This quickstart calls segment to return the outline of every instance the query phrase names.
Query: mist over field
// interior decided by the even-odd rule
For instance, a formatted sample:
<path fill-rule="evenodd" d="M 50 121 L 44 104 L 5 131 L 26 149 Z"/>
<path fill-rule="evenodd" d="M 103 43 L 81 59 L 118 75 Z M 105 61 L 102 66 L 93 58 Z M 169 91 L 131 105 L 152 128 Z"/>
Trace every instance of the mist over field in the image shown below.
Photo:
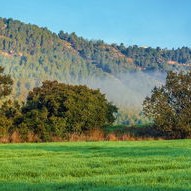
<path fill-rule="evenodd" d="M 90 79 L 92 78 L 82 80 L 79 84 L 84 84 L 94 89 L 100 89 L 101 92 L 105 94 L 109 101 L 113 102 L 115 104 L 120 108 L 135 108 L 139 110 L 142 108 L 142 104 L 145 97 L 150 95 L 152 90 L 155 86 L 160 86 L 165 83 L 166 73 L 164 72 L 144 72 L 140 71 L 140 72 L 125 73 L 118 75 L 118 78 L 113 77 L 108 75 L 101 79 L 99 78 Z"/>

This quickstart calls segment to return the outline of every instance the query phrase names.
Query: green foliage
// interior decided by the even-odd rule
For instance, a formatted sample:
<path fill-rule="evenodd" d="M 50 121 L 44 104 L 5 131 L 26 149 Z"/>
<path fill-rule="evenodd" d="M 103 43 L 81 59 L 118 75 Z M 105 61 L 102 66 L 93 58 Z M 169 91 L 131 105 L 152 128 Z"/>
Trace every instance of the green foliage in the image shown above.
<path fill-rule="evenodd" d="M 20 104 L 16 101 L 6 100 L 8 101 L 4 101 L 0 109 L 0 126 L 1 128 L 0 133 L 0 137 L 9 137 L 13 132 L 16 128 L 17 124 L 20 123 L 22 116 L 21 111 L 20 107 L 21 108 Z"/>
<path fill-rule="evenodd" d="M 2 98 L 6 96 L 10 95 L 12 89 L 13 81 L 10 76 L 11 75 L 7 75 L 3 74 L 4 70 L 4 68 L 0 66 L 0 98 Z"/>
<path fill-rule="evenodd" d="M 9 129 L 10 129 L 12 125 L 12 121 L 8 119 L 7 118 L 7 117 L 1 114 L 0 117 L 0 139 L 5 137 L 9 135 Z"/>
<path fill-rule="evenodd" d="M 111 124 L 115 121 L 114 113 L 117 113 L 117 108 L 106 100 L 105 95 L 101 94 L 99 90 L 94 90 L 90 89 L 85 86 L 76 86 L 68 85 L 54 81 L 45 81 L 41 87 L 35 88 L 29 92 L 26 103 L 22 108 L 23 120 L 21 124 L 25 124 L 35 133 L 41 136 L 41 140 L 46 140 L 50 139 L 46 136 L 64 136 L 65 133 L 79 132 L 83 132 L 92 128 L 102 127 L 106 124 Z"/>
<path fill-rule="evenodd" d="M 0 144 L 1 159 L 0 172 L 0 190 L 27 191 L 25 190 L 46 191 L 71 190 L 75 191 L 79 190 L 110 191 L 191 191 L 191 185 L 190 181 L 191 177 L 191 170 L 190 166 L 191 154 L 191 140 L 161 141 L 143 141 L 111 142 L 75 142 L 36 144 Z"/>
<path fill-rule="evenodd" d="M 181 73 L 169 72 L 166 79 L 166 84 L 161 87 L 153 89 L 151 97 L 147 97 L 144 102 L 144 112 L 146 115 L 154 120 L 154 124 L 162 136 L 174 138 L 185 138 L 191 136 L 191 71 L 186 73 L 180 72 Z"/>

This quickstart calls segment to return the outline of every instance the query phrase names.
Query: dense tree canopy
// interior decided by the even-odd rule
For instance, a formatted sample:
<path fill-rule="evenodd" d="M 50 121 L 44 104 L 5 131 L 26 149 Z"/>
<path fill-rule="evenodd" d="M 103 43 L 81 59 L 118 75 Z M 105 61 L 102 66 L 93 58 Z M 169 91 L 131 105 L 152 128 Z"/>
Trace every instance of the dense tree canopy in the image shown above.
<path fill-rule="evenodd" d="M 166 79 L 166 84 L 161 87 L 153 89 L 151 97 L 147 97 L 144 102 L 144 111 L 146 115 L 154 120 L 154 124 L 161 136 L 175 138 L 185 138 L 191 136 L 191 72 L 183 73 L 184 72 L 177 73 L 173 72 L 169 72 Z"/>
<path fill-rule="evenodd" d="M 85 86 L 76 86 L 59 83 L 56 81 L 45 81 L 41 87 L 35 88 L 28 95 L 26 104 L 22 109 L 23 116 L 23 120 L 21 124 L 18 124 L 22 127 L 24 125 L 35 131 L 35 133 L 39 134 L 46 139 L 45 134 L 49 134 L 53 135 L 62 136 L 66 133 L 78 132 L 82 132 L 94 128 L 103 127 L 104 125 L 113 123 L 115 119 L 114 115 L 117 111 L 117 108 L 106 100 L 105 95 L 101 94 L 99 90 L 94 90 L 90 89 Z"/>

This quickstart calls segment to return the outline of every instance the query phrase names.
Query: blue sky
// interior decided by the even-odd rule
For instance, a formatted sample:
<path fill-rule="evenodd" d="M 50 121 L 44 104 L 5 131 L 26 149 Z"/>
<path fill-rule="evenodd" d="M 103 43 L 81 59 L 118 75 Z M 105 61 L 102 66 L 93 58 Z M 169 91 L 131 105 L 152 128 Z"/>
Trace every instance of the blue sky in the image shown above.
<path fill-rule="evenodd" d="M 17 19 L 27 23 L 35 24 L 44 27 L 46 27 L 52 31 L 57 33 L 61 30 L 69 33 L 74 32 L 78 35 L 88 39 L 101 39 L 109 43 L 120 43 L 122 42 L 126 45 L 132 45 L 136 44 L 140 46 L 148 46 L 155 47 L 159 46 L 163 48 L 175 48 L 185 46 L 191 47 L 191 0 L 0 0 L 0 17 L 3 17 Z"/>

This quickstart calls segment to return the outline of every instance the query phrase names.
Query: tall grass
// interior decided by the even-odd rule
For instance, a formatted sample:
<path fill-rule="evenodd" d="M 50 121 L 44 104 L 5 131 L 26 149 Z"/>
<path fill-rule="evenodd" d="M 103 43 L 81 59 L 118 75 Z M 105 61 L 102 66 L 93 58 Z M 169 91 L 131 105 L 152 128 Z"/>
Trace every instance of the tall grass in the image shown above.
<path fill-rule="evenodd" d="M 157 141 L 99 142 L 77 142 L 55 143 L 12 144 L 0 144 L 0 159 L 1 163 L 0 170 L 0 190 L 7 191 L 24 191 L 65 190 L 125 190 L 140 191 L 144 190 L 181 191 L 187 191 L 191 190 L 191 140 L 178 140 L 174 141 Z"/>

